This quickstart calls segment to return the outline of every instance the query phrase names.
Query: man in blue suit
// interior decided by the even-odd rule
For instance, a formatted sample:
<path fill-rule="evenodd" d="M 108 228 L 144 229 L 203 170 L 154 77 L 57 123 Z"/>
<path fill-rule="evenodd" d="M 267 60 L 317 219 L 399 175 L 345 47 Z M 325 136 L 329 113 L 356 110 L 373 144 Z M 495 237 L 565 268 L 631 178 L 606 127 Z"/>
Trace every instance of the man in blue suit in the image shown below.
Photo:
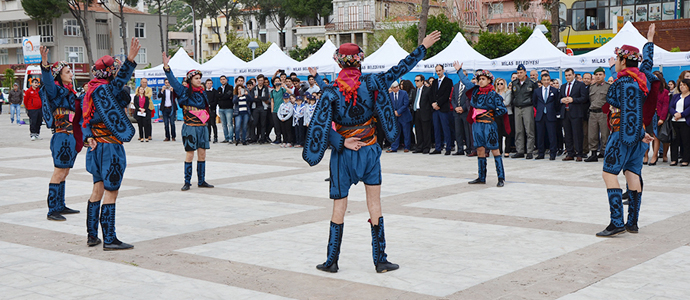
<path fill-rule="evenodd" d="M 409 110 L 409 97 L 405 90 L 400 90 L 398 82 L 394 81 L 391 86 L 390 98 L 393 104 L 393 107 L 397 122 L 401 132 L 392 144 L 390 150 L 386 150 L 387 153 L 396 152 L 399 147 L 401 136 L 404 136 L 404 152 L 409 152 L 412 144 L 411 135 L 411 128 L 412 116 Z"/>
<path fill-rule="evenodd" d="M 556 129 L 557 115 L 560 111 L 560 95 L 558 89 L 550 86 L 550 75 L 547 73 L 542 73 L 541 77 L 542 87 L 534 90 L 532 98 L 532 103 L 536 110 L 536 114 L 535 118 L 538 144 L 538 155 L 536 159 L 545 159 L 545 139 L 548 138 L 550 149 L 550 160 L 555 160 L 557 152 Z"/>

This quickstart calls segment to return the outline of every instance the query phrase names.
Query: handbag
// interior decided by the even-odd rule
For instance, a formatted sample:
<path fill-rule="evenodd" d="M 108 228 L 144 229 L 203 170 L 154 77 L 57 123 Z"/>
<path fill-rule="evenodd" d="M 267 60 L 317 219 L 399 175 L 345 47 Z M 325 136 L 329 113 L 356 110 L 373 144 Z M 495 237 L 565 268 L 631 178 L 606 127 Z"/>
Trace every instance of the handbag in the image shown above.
<path fill-rule="evenodd" d="M 672 125 L 672 118 L 670 114 L 668 114 L 666 119 L 663 124 L 660 127 L 659 125 L 657 137 L 662 143 L 669 143 L 673 141 L 676 137 L 676 133 Z"/>

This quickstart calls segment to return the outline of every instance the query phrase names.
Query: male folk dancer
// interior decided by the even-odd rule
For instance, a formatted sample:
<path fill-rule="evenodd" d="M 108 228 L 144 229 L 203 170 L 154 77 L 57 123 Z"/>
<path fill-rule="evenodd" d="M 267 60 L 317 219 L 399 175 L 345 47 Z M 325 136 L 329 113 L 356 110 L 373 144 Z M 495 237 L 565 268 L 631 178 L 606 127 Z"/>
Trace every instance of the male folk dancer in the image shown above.
<path fill-rule="evenodd" d="M 203 188 L 211 188 L 215 187 L 205 181 L 205 167 L 206 149 L 210 149 L 209 136 L 209 132 L 206 124 L 210 117 L 208 100 L 204 88 L 201 83 L 202 73 L 198 70 L 190 70 L 186 75 L 185 81 L 187 86 L 180 84 L 175 77 L 168 64 L 170 57 L 163 53 L 163 59 L 164 69 L 166 76 L 178 98 L 178 103 L 183 109 L 183 114 L 184 122 L 181 133 L 186 154 L 184 165 L 184 174 L 185 182 L 181 190 L 186 191 L 191 188 L 192 164 L 195 150 L 197 153 L 197 165 L 198 187 Z"/>
<path fill-rule="evenodd" d="M 47 199 L 48 209 L 47 219 L 54 221 L 65 221 L 63 214 L 75 214 L 80 212 L 65 206 L 65 180 L 74 164 L 78 153 L 83 148 L 82 135 L 79 125 L 81 118 L 81 99 L 77 98 L 72 82 L 73 73 L 67 62 L 61 61 L 55 62 L 51 67 L 48 62 L 48 51 L 47 47 L 41 47 L 42 62 L 41 66 L 43 85 L 39 92 L 42 103 L 42 113 L 47 127 L 53 129 L 54 133 L 51 139 L 50 146 L 53 159 L 54 169 L 49 185 L 49 191 Z"/>
<path fill-rule="evenodd" d="M 468 120 L 472 125 L 472 130 L 474 147 L 477 149 L 478 163 L 478 178 L 467 183 L 472 184 L 485 184 L 487 171 L 486 149 L 490 149 L 494 157 L 498 180 L 497 187 L 504 187 L 505 176 L 502 159 L 499 147 L 499 136 L 495 116 L 503 116 L 507 117 L 507 109 L 503 103 L 503 99 L 494 89 L 492 83 L 494 79 L 493 75 L 489 71 L 479 69 L 475 73 L 478 85 L 476 85 L 469 80 L 462 70 L 462 65 L 455 61 L 454 65 L 460 80 L 464 84 L 466 89 L 466 93 L 470 99 L 471 110 L 468 116 Z M 506 132 L 510 132 L 510 124 L 506 118 L 503 123 L 505 124 Z"/>
<path fill-rule="evenodd" d="M 133 245 L 119 241 L 116 235 L 115 227 L 116 201 L 126 167 L 126 154 L 122 142 L 129 142 L 134 135 L 135 131 L 124 110 L 129 104 L 130 100 L 126 97 L 120 97 L 120 93 L 131 77 L 136 65 L 134 61 L 140 48 L 138 39 L 132 38 L 130 45 L 129 54 L 124 64 L 112 57 L 107 55 L 97 60 L 91 70 L 93 78 L 87 85 L 83 103 L 83 118 L 84 138 L 89 147 L 86 158 L 86 167 L 88 172 L 92 174 L 94 185 L 93 190 L 88 202 L 86 220 L 88 236 L 87 245 L 92 246 L 98 245 L 101 241 L 98 237 L 99 209 L 100 207 L 100 223 L 103 235 L 103 247 L 104 251 L 133 249 Z"/>
<path fill-rule="evenodd" d="M 602 177 L 607 187 L 610 210 L 610 224 L 602 231 L 595 235 L 601 237 L 609 237 L 625 232 L 638 233 L 638 222 L 643 186 L 643 181 L 641 176 L 643 157 L 649 146 L 652 137 L 645 132 L 645 124 L 649 126 L 652 114 L 647 113 L 655 110 L 659 84 L 656 76 L 652 74 L 654 44 L 653 40 L 655 25 L 649 26 L 648 41 L 644 46 L 642 56 L 636 47 L 625 45 L 615 50 L 616 57 L 609 60 L 614 78 L 618 78 L 610 87 L 607 94 L 607 103 L 611 106 L 610 119 L 612 133 L 609 137 L 605 153 Z M 626 178 L 630 197 L 627 222 L 623 223 L 623 216 L 622 191 L 619 185 L 617 177 L 622 170 Z M 641 60 L 641 67 L 637 68 Z"/>
<path fill-rule="evenodd" d="M 333 273 L 338 271 L 338 260 L 350 185 L 363 181 L 365 185 L 371 226 L 373 261 L 377 272 L 381 273 L 398 269 L 399 265 L 388 262 L 385 250 L 386 245 L 380 199 L 381 170 L 380 165 L 381 148 L 377 142 L 373 120 L 375 116 L 381 124 L 387 139 L 393 141 L 400 132 L 389 95 L 387 91 L 392 82 L 412 69 L 425 55 L 427 51 L 440 37 L 440 32 L 436 31 L 426 37 L 421 45 L 398 64 L 385 73 L 362 75 L 360 70 L 364 54 L 360 47 L 351 43 L 342 44 L 333 56 L 342 69 L 332 86 L 325 84 L 321 76 L 313 69 L 309 69 L 311 75 L 315 77 L 323 93 L 311 119 L 302 158 L 313 167 L 320 162 L 330 143 L 332 149 L 330 163 L 330 198 L 334 200 L 334 207 L 330 225 L 330 232 L 327 255 L 327 260 L 322 264 L 317 265 L 317 269 Z"/>

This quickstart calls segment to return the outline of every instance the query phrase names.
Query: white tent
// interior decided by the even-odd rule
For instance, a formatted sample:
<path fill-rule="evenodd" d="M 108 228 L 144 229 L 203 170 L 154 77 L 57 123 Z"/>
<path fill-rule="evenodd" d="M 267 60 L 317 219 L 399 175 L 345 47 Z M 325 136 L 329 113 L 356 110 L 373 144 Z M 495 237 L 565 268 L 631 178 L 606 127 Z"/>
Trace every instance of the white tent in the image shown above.
<path fill-rule="evenodd" d="M 302 61 L 295 67 L 286 69 L 289 72 L 295 72 L 298 74 L 308 74 L 308 67 L 316 68 L 321 74 L 336 73 L 341 70 L 339 66 L 334 60 L 333 55 L 337 48 L 328 38 L 326 40 L 322 47 L 316 52 Z"/>
<path fill-rule="evenodd" d="M 490 60 L 475 50 L 468 44 L 463 35 L 459 32 L 445 49 L 434 56 L 421 62 L 414 68 L 413 72 L 428 72 L 433 73 L 435 70 L 435 66 L 439 64 L 443 65 L 446 70 L 454 72 L 453 64 L 454 60 L 463 63 L 463 68 L 468 69 L 474 69 L 475 62 L 489 62 Z"/>
<path fill-rule="evenodd" d="M 239 75 L 256 75 L 261 74 L 270 77 L 279 69 L 287 70 L 289 68 L 293 68 L 299 64 L 298 62 L 287 55 L 274 43 L 264 52 L 264 53 L 253 60 L 247 63 L 244 67 L 231 70 L 230 75 L 236 76 Z"/>
<path fill-rule="evenodd" d="M 690 66 L 690 51 L 688 52 L 670 52 L 662 54 L 662 59 L 659 65 L 666 66 Z M 656 65 L 656 60 L 655 63 Z"/>
<path fill-rule="evenodd" d="M 393 36 L 390 36 L 379 49 L 370 55 L 366 56 L 362 64 L 362 73 L 373 73 L 386 71 L 397 64 L 410 53 L 400 47 L 396 40 Z"/>
<path fill-rule="evenodd" d="M 561 66 L 565 68 L 571 67 L 577 71 L 592 71 L 598 67 L 609 68 L 608 59 L 614 56 L 614 51 L 616 47 L 620 47 L 625 44 L 637 47 L 641 52 L 648 39 L 641 35 L 637 29 L 628 21 L 614 37 L 606 43 L 600 47 L 587 53 L 575 56 L 571 56 L 561 59 Z M 654 46 L 654 65 L 659 65 L 663 56 L 669 52 L 660 47 Z"/>
<path fill-rule="evenodd" d="M 195 61 L 191 58 L 189 56 L 183 48 L 180 48 L 170 60 L 169 63 L 171 70 L 176 77 L 184 77 L 189 70 L 195 69 L 199 69 L 200 64 Z M 163 63 L 155 67 L 147 69 L 137 70 L 135 72 L 135 78 L 164 78 L 165 74 L 163 70 Z"/>
<path fill-rule="evenodd" d="M 485 62 L 478 61 L 474 64 L 476 69 L 487 69 L 493 71 L 504 71 L 515 70 L 519 64 L 523 64 L 528 70 L 537 69 L 557 70 L 563 57 L 567 57 L 564 53 L 554 46 L 550 42 L 539 29 L 535 29 L 529 38 L 519 47 L 507 55 Z"/>
<path fill-rule="evenodd" d="M 199 67 L 204 77 L 219 77 L 222 75 L 230 74 L 235 69 L 240 69 L 245 67 L 247 63 L 237 57 L 229 50 L 227 46 L 223 46 L 214 57 Z"/>

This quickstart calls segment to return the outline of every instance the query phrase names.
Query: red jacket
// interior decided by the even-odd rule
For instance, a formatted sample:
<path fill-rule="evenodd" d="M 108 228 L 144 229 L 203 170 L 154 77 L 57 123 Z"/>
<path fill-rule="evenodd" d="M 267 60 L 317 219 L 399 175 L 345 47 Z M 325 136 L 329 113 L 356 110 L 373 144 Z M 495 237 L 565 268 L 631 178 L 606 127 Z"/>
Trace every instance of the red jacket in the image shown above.
<path fill-rule="evenodd" d="M 24 104 L 26 109 L 29 110 L 41 109 L 42 103 L 39 94 L 39 90 L 32 87 L 32 88 L 27 89 L 24 93 Z"/>

